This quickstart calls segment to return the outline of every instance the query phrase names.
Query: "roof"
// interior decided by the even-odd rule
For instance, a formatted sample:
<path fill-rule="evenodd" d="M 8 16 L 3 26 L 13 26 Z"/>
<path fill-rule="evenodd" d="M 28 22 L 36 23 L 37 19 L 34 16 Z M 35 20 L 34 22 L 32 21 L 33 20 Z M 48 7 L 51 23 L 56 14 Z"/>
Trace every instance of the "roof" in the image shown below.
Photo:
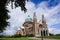
<path fill-rule="evenodd" d="M 28 14 L 28 17 L 24 20 L 27 22 L 28 21 L 32 21 L 32 19 Z"/>

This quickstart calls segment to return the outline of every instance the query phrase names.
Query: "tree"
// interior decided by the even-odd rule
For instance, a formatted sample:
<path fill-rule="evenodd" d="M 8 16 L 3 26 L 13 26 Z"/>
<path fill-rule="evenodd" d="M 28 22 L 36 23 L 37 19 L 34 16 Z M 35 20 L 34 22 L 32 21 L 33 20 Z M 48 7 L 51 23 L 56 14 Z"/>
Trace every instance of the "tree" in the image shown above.
<path fill-rule="evenodd" d="M 50 36 L 54 36 L 54 34 L 50 33 L 49 34 Z"/>
<path fill-rule="evenodd" d="M 29 0 L 0 0 L 0 32 L 4 32 L 3 31 L 7 25 L 10 25 L 7 23 L 10 23 L 6 21 L 11 17 L 8 15 L 8 11 L 9 13 L 8 9 L 7 11 L 6 4 L 7 6 L 10 1 L 11 3 L 11 7 L 13 10 L 13 2 L 16 2 L 14 3 L 15 7 L 15 8 L 19 6 L 20 6 L 22 11 L 26 12 L 25 3 L 27 2 L 24 2 Z"/>
<path fill-rule="evenodd" d="M 60 34 L 56 34 L 55 36 L 60 36 Z"/>

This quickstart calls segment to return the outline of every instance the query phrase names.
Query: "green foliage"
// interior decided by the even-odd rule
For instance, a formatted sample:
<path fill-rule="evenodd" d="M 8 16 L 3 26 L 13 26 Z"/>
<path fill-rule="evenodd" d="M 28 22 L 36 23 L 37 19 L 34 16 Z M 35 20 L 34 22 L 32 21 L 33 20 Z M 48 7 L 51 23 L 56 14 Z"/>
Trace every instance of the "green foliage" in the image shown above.
<path fill-rule="evenodd" d="M 10 23 L 6 21 L 11 17 L 8 15 L 8 11 L 9 12 L 6 7 L 6 6 L 10 1 L 11 3 L 11 7 L 13 10 L 13 2 L 15 2 L 15 7 L 16 7 L 20 6 L 22 11 L 26 12 L 25 3 L 26 0 L 0 0 L 0 32 L 4 32 L 3 31 L 7 25 L 10 25 L 7 23 Z"/>
<path fill-rule="evenodd" d="M 9 15 L 6 13 L 10 12 L 7 10 L 5 5 L 6 5 L 7 0 L 0 0 L 0 31 L 1 33 L 4 28 L 5 30 L 5 28 L 8 24 L 9 23 L 5 20 L 9 19 Z"/>
<path fill-rule="evenodd" d="M 54 36 L 54 34 L 49 33 L 49 36 Z"/>
<path fill-rule="evenodd" d="M 60 36 L 60 34 L 56 34 L 55 36 Z"/>
<path fill-rule="evenodd" d="M 34 37 L 34 35 L 32 34 L 26 34 L 26 37 Z"/>
<path fill-rule="evenodd" d="M 0 39 L 1 38 L 4 36 L 0 35 Z"/>
<path fill-rule="evenodd" d="M 10 37 L 12 38 L 23 37 L 34 37 L 34 35 L 32 34 L 28 35 L 30 34 L 24 35 L 18 34 L 20 35 L 16 34 Z"/>
<path fill-rule="evenodd" d="M 26 1 L 29 1 L 27 0 L 8 0 L 7 3 L 7 5 L 10 1 L 11 3 L 11 7 L 13 10 L 13 2 L 16 2 L 14 3 L 15 7 L 15 8 L 19 6 L 20 6 L 22 11 L 26 12 L 27 9 L 25 7 Z"/>
<path fill-rule="evenodd" d="M 17 34 L 14 35 L 10 37 L 13 38 L 21 37 L 20 33 L 19 35 Z"/>

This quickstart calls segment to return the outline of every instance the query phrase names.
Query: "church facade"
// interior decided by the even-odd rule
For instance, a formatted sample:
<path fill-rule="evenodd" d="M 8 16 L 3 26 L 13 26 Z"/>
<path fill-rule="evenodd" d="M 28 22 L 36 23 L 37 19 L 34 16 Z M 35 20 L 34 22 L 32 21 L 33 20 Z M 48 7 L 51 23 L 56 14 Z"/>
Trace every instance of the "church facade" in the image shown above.
<path fill-rule="evenodd" d="M 42 15 L 42 17 L 41 21 L 38 22 L 37 19 L 36 13 L 34 13 L 33 18 L 34 19 L 30 18 L 30 17 L 29 15 L 27 19 L 25 19 L 25 22 L 23 24 L 24 29 L 22 29 L 18 31 L 17 30 L 17 34 L 25 35 L 28 34 L 33 34 L 35 36 L 49 36 L 48 28 L 45 20 L 44 15 Z"/>

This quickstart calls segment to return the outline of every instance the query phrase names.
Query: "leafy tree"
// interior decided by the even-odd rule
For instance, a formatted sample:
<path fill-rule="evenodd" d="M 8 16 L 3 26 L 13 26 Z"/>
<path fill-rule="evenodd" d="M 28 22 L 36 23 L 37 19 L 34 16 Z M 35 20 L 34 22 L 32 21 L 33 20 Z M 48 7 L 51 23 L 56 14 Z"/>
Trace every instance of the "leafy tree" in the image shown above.
<path fill-rule="evenodd" d="M 54 36 L 54 34 L 50 33 L 49 34 L 50 36 Z"/>
<path fill-rule="evenodd" d="M 60 36 L 60 34 L 56 34 L 55 36 Z"/>
<path fill-rule="evenodd" d="M 19 6 L 20 6 L 22 11 L 26 12 L 25 3 L 27 2 L 24 2 L 28 0 L 0 0 L 0 32 L 4 32 L 3 31 L 8 24 L 9 22 L 6 21 L 11 17 L 8 15 L 8 11 L 9 13 L 8 9 L 7 11 L 6 4 L 7 6 L 10 1 L 11 3 L 11 7 L 13 10 L 13 3 L 14 1 L 15 8 Z"/>

